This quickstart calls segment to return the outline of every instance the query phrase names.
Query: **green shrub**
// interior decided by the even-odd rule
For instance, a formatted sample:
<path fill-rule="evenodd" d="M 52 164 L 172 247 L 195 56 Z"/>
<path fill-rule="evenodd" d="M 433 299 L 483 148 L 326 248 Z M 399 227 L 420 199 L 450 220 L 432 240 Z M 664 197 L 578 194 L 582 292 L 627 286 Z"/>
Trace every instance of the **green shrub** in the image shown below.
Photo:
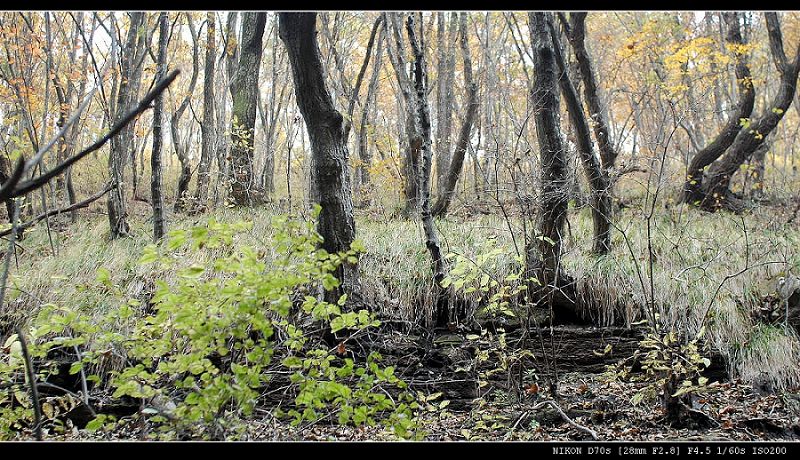
<path fill-rule="evenodd" d="M 345 295 L 335 305 L 318 299 L 317 285 L 329 290 L 340 285 L 333 272 L 343 263 L 355 263 L 361 248 L 357 243 L 347 253 L 331 254 L 320 248 L 321 238 L 313 229 L 313 224 L 276 216 L 272 222 L 275 232 L 270 263 L 265 262 L 265 253 L 250 247 L 233 247 L 234 234 L 250 229 L 249 223 L 224 224 L 211 221 L 206 225 L 172 232 L 163 244 L 147 246 L 139 263 L 167 271 L 190 253 L 205 251 L 204 262 L 177 269 L 169 284 L 165 279 L 157 281 L 154 294 L 142 317 L 143 306 L 135 299 L 122 302 L 121 308 L 90 317 L 91 309 L 48 305 L 38 315 L 31 330 L 33 355 L 46 362 L 49 353 L 58 348 L 84 349 L 70 370 L 71 374 L 84 373 L 86 380 L 110 385 L 114 398 L 136 398 L 143 402 L 138 414 L 158 439 L 205 438 L 215 439 L 237 437 L 245 430 L 244 422 L 264 400 L 276 376 L 291 374 L 286 391 L 295 395 L 285 410 L 275 410 L 275 415 L 291 419 L 292 424 L 327 419 L 335 423 L 355 425 L 382 423 L 403 438 L 416 433 L 414 412 L 419 406 L 391 367 L 379 366 L 380 357 L 376 352 L 361 360 L 339 356 L 349 338 L 379 324 L 367 310 L 345 311 Z M 20 419 L 30 420 L 30 411 L 11 411 L 2 406 L 0 426 L 4 433 L 21 427 Z M 343 336 L 339 345 L 332 350 L 313 332 L 326 329 Z M 86 426 L 88 430 L 112 429 L 117 421 L 101 414 Z M 99 270 L 97 283 L 114 296 L 123 292 L 114 286 L 107 271 Z M 0 379 L 13 379 L 20 369 L 17 361 L 0 368 Z M 101 372 L 114 357 L 122 360 L 115 371 Z M 44 369 L 39 369 L 42 379 L 48 375 Z"/>

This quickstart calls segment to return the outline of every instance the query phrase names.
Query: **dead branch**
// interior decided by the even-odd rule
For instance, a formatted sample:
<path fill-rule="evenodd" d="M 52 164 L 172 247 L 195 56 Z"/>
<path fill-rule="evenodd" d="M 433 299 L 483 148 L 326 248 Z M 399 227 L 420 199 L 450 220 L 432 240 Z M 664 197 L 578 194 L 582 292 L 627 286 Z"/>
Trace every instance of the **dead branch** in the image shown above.
<path fill-rule="evenodd" d="M 553 409 L 557 411 L 562 418 L 571 426 L 576 429 L 587 433 L 591 436 L 593 440 L 599 440 L 597 433 L 593 430 L 587 427 L 581 425 L 572 420 L 553 400 L 547 400 L 536 404 L 533 408 L 533 410 L 537 410 L 549 404 Z"/>
<path fill-rule="evenodd" d="M 103 196 L 116 186 L 109 183 L 103 190 L 87 198 L 82 201 L 69 206 L 48 211 L 37 216 L 29 221 L 18 225 L 16 230 L 25 230 L 39 222 L 49 217 L 77 210 L 86 207 Z M 1 237 L 11 234 L 12 230 L 11 228 L 0 232 L 0 237 Z"/>
<path fill-rule="evenodd" d="M 150 107 L 151 102 L 172 83 L 181 71 L 175 70 L 162 80 L 126 115 L 112 127 L 110 131 L 88 147 L 57 165 L 52 169 L 33 179 L 20 182 L 25 168 L 25 161 L 21 158 L 9 179 L 0 189 L 0 201 L 24 195 L 45 185 L 48 181 L 64 172 L 71 166 L 91 153 L 99 149 L 115 136 L 140 114 Z M 40 151 L 37 156 L 44 153 Z"/>

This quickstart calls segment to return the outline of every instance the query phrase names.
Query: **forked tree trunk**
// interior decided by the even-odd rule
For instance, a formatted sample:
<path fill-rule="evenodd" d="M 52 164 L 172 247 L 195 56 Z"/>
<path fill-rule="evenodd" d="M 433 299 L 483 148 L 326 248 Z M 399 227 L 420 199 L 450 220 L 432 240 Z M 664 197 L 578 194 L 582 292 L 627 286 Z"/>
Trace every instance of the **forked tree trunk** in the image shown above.
<path fill-rule="evenodd" d="M 609 253 L 611 244 L 610 232 L 611 228 L 611 210 L 610 183 L 606 169 L 601 164 L 594 152 L 591 141 L 589 125 L 584 114 L 577 92 L 568 72 L 558 43 L 555 28 L 550 29 L 553 41 L 553 47 L 560 72 L 560 83 L 562 92 L 568 110 L 570 121 L 575 130 L 575 137 L 579 153 L 591 190 L 591 207 L 593 223 L 593 252 L 599 254 Z"/>
<path fill-rule="evenodd" d="M 753 110 L 755 99 L 755 92 L 750 75 L 750 70 L 748 64 L 747 53 L 739 51 L 735 53 L 736 65 L 735 70 L 739 91 L 739 99 L 735 111 L 730 116 L 726 124 L 712 142 L 694 155 L 688 167 L 682 198 L 683 203 L 700 204 L 704 198 L 703 187 L 704 169 L 722 156 L 731 145 L 742 128 L 741 120 L 749 118 Z M 726 41 L 730 46 L 737 47 L 744 45 L 738 13 L 722 13 L 728 29 Z"/>
<path fill-rule="evenodd" d="M 293 78 L 297 103 L 305 121 L 312 148 L 311 168 L 312 172 L 312 185 L 316 190 L 312 195 L 317 197 L 321 210 L 318 217 L 317 230 L 323 238 L 322 247 L 331 254 L 349 250 L 356 234 L 349 180 L 347 172 L 348 152 L 343 130 L 343 117 L 335 108 L 325 83 L 325 77 L 316 37 L 316 13 L 279 13 L 279 34 L 287 49 Z M 351 293 L 357 290 L 357 266 L 346 264 L 338 269 L 337 276 L 342 282 L 341 286 L 325 293 L 326 301 L 335 302 L 342 293 Z"/>
<path fill-rule="evenodd" d="M 404 179 L 403 193 L 405 201 L 404 213 L 408 216 L 413 216 L 418 209 L 420 197 L 419 174 L 421 139 L 418 134 L 418 128 L 414 126 L 414 120 L 416 116 L 416 105 L 413 94 L 413 85 L 408 74 L 408 65 L 405 57 L 407 49 L 402 38 L 402 26 L 399 22 L 396 14 L 384 13 L 389 41 L 387 49 L 389 59 L 396 76 L 405 111 L 404 126 L 406 142 L 405 151 L 402 162 L 402 175 Z"/>
<path fill-rule="evenodd" d="M 797 47 L 796 55 L 792 62 L 788 62 L 784 50 L 783 41 L 776 13 L 765 13 L 772 57 L 780 77 L 780 85 L 778 91 L 761 116 L 739 132 L 727 152 L 715 163 L 710 167 L 705 181 L 703 207 L 711 211 L 723 208 L 739 213 L 743 208 L 741 201 L 731 193 L 729 188 L 732 177 L 740 168 L 764 142 L 765 138 L 775 129 L 784 116 L 795 96 L 798 77 L 800 73 L 800 46 Z"/>
<path fill-rule="evenodd" d="M 614 147 L 610 137 L 608 123 L 605 117 L 593 68 L 591 58 L 585 45 L 585 19 L 588 13 L 570 13 L 570 18 L 567 37 L 572 47 L 583 82 L 585 99 L 592 119 L 592 125 L 600 152 L 602 167 L 607 170 L 614 167 L 618 154 Z M 563 25 L 567 24 L 561 15 Z"/>

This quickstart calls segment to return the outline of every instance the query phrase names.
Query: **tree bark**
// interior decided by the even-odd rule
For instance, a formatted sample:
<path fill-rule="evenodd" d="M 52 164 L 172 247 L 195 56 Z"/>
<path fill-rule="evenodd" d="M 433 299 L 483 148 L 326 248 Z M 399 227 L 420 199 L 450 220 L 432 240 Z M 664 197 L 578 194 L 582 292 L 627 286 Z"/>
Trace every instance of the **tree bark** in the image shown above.
<path fill-rule="evenodd" d="M 231 163 L 231 198 L 234 205 L 250 205 L 260 200 L 260 194 L 256 189 L 253 178 L 254 136 L 258 95 L 258 82 L 262 51 L 262 42 L 266 21 L 266 13 L 244 12 L 242 16 L 242 44 L 240 48 L 235 80 L 232 82 L 233 100 L 230 159 Z"/>
<path fill-rule="evenodd" d="M 165 232 L 164 211 L 164 206 L 162 192 L 162 163 L 161 159 L 163 139 L 162 125 L 163 117 L 163 94 L 159 94 L 155 99 L 153 117 L 153 145 L 151 157 L 151 196 L 153 211 L 153 235 L 156 242 L 162 238 Z M 160 81 L 166 74 L 166 62 L 168 27 L 168 15 L 165 11 L 159 14 L 159 29 L 158 56 L 156 80 Z"/>
<path fill-rule="evenodd" d="M 213 160 L 216 137 L 214 115 L 214 91 L 216 48 L 216 27 L 215 16 L 214 12 L 207 12 L 207 43 L 205 57 L 203 93 L 203 118 L 201 126 L 202 133 L 201 156 L 198 171 L 197 189 L 195 195 L 196 205 L 199 210 L 203 210 L 207 207 L 211 164 Z"/>
<path fill-rule="evenodd" d="M 764 183 L 765 161 L 766 154 L 770 148 L 770 142 L 764 142 L 754 151 L 750 165 L 750 176 L 752 179 L 752 183 L 750 189 L 750 194 L 752 199 L 757 200 L 764 198 Z"/>
<path fill-rule="evenodd" d="M 454 100 L 455 54 L 454 45 L 457 39 L 457 13 L 451 11 L 449 28 L 446 42 L 439 47 L 438 59 L 437 92 L 436 164 L 437 184 L 438 196 L 445 196 L 448 183 L 448 176 L 452 170 L 451 165 L 452 160 L 451 149 L 451 136 L 453 121 Z M 442 40 L 444 33 L 444 15 L 442 14 L 437 39 Z"/>
<path fill-rule="evenodd" d="M 473 78 L 472 65 L 468 43 L 467 34 L 466 13 L 461 13 L 459 30 L 461 51 L 463 56 L 465 85 L 467 89 L 467 112 L 460 130 L 459 137 L 445 177 L 440 177 L 439 195 L 432 210 L 433 216 L 442 216 L 446 214 L 455 192 L 456 185 L 461 174 L 465 157 L 471 138 L 472 129 L 479 105 L 478 96 L 478 88 Z M 441 147 L 440 149 L 437 164 L 443 160 Z"/>
<path fill-rule="evenodd" d="M 379 15 L 373 24 L 367 46 L 365 56 L 358 74 L 348 102 L 347 116 L 344 123 L 344 129 L 345 139 L 347 139 L 353 123 L 352 119 L 356 102 L 358 97 L 365 73 L 369 63 L 378 30 L 382 24 L 384 19 L 384 15 Z"/>
<path fill-rule="evenodd" d="M 439 291 L 436 313 L 435 326 L 445 326 L 455 319 L 451 310 L 439 287 L 446 274 L 446 269 L 431 211 L 431 183 L 432 163 L 431 130 L 429 107 L 427 96 L 427 87 L 426 66 L 424 56 L 424 31 L 421 26 L 419 39 L 417 36 L 414 15 L 410 14 L 406 22 L 406 29 L 414 56 L 413 69 L 413 78 L 415 93 L 415 117 L 413 123 L 416 134 L 416 142 L 421 152 L 422 161 L 418 174 L 420 209 L 426 246 L 431 256 L 435 286 Z"/>
<path fill-rule="evenodd" d="M 184 97 L 178 107 L 172 115 L 170 121 L 171 136 L 173 145 L 180 164 L 180 171 L 174 207 L 174 212 L 180 212 L 186 209 L 192 172 L 189 156 L 189 146 L 191 134 L 184 139 L 180 131 L 180 121 L 185 111 L 189 106 L 197 82 L 199 71 L 199 41 L 198 32 L 195 28 L 191 15 L 187 13 L 186 16 L 192 39 L 192 72 L 188 89 Z"/>
<path fill-rule="evenodd" d="M 718 159 L 733 143 L 742 128 L 741 120 L 749 118 L 753 110 L 755 99 L 755 90 L 750 75 L 747 54 L 739 51 L 735 53 L 736 59 L 735 72 L 739 90 L 739 99 L 735 111 L 730 116 L 727 123 L 713 141 L 694 155 L 688 167 L 686 180 L 681 201 L 692 204 L 701 203 L 704 198 L 703 187 L 703 181 L 704 169 Z M 738 13 L 722 13 L 728 29 L 726 40 L 731 46 L 738 46 L 745 45 L 741 32 L 741 28 Z"/>
<path fill-rule="evenodd" d="M 275 141 L 277 130 L 279 114 L 282 113 L 286 98 L 288 85 L 285 80 L 281 83 L 280 94 L 277 93 L 278 71 L 279 64 L 284 65 L 284 54 L 280 54 L 280 62 L 278 58 L 279 54 L 277 50 L 279 40 L 277 28 L 274 26 L 272 44 L 272 84 L 270 88 L 270 97 L 266 104 L 262 104 L 259 96 L 259 109 L 262 126 L 265 132 L 265 158 L 260 177 L 259 184 L 266 196 L 271 197 L 275 190 Z"/>
<path fill-rule="evenodd" d="M 297 103 L 305 121 L 312 148 L 311 168 L 316 197 L 321 208 L 317 224 L 317 230 L 323 238 L 322 247 L 330 254 L 349 250 L 356 233 L 349 179 L 347 172 L 348 152 L 343 130 L 343 117 L 335 108 L 325 83 L 324 71 L 316 38 L 316 13 L 279 13 L 279 35 L 287 50 L 292 71 Z M 337 276 L 342 282 L 341 286 L 325 293 L 325 300 L 336 302 L 342 293 L 353 293 L 357 288 L 357 266 L 346 264 L 338 268 Z"/>
<path fill-rule="evenodd" d="M 375 59 L 371 76 L 367 91 L 367 96 L 361 112 L 357 141 L 357 148 L 360 164 L 358 168 L 357 182 L 360 187 L 368 186 L 370 182 L 370 174 L 369 169 L 372 162 L 372 156 L 370 152 L 368 141 L 368 134 L 369 116 L 371 109 L 375 102 L 382 63 L 383 51 L 383 47 L 387 29 L 385 23 L 379 32 L 375 55 Z M 363 202 L 368 203 L 368 199 Z"/>
<path fill-rule="evenodd" d="M 800 67 L 800 46 L 798 46 L 794 60 L 789 64 L 784 51 L 783 41 L 778 20 L 777 13 L 765 13 L 772 56 L 780 77 L 779 90 L 761 116 L 738 133 L 728 151 L 715 163 L 709 168 L 704 187 L 705 196 L 702 203 L 704 208 L 712 211 L 724 208 L 738 213 L 743 209 L 741 200 L 734 196 L 729 189 L 731 179 L 745 161 L 764 143 L 765 139 L 780 122 L 794 99 Z"/>
<path fill-rule="evenodd" d="M 553 47 L 557 63 L 561 74 L 559 81 L 569 115 L 570 121 L 575 130 L 575 136 L 578 149 L 591 190 L 591 207 L 593 223 L 593 252 L 597 254 L 607 254 L 611 247 L 611 210 L 610 182 L 608 176 L 607 169 L 603 168 L 592 147 L 589 125 L 584 114 L 577 92 L 568 72 L 558 43 L 555 29 L 551 27 L 550 31 L 553 39 Z"/>
<path fill-rule="evenodd" d="M 127 211 L 124 190 L 124 163 L 129 158 L 130 142 L 130 135 L 132 128 L 132 123 L 124 128 L 120 134 L 111 139 L 111 148 L 108 160 L 108 165 L 113 187 L 110 193 L 107 202 L 108 217 L 110 226 L 110 235 L 112 239 L 128 236 L 130 229 L 127 219 Z M 130 14 L 130 26 L 124 47 L 120 51 L 121 58 L 119 87 L 117 97 L 115 121 L 119 121 L 125 114 L 131 102 L 135 97 L 135 90 L 138 86 L 135 81 L 136 72 L 134 72 L 138 33 L 144 22 L 144 13 L 136 12 Z"/>
<path fill-rule="evenodd" d="M 405 206 L 404 213 L 408 216 L 414 215 L 418 209 L 420 198 L 419 172 L 421 141 L 414 123 L 416 115 L 416 103 L 412 93 L 413 85 L 407 73 L 408 64 L 405 58 L 406 49 L 402 36 L 402 27 L 399 23 L 396 14 L 384 13 L 386 18 L 387 34 L 391 35 L 387 49 L 389 59 L 395 73 L 405 112 L 404 126 L 406 140 L 405 153 L 403 157 L 402 174 L 404 178 L 404 190 Z"/>
<path fill-rule="evenodd" d="M 610 138 L 608 124 L 605 117 L 593 68 L 591 58 L 585 45 L 585 20 L 587 13 L 575 13 L 570 13 L 570 18 L 567 37 L 572 47 L 583 82 L 585 99 L 588 107 L 596 140 L 599 148 L 602 167 L 607 170 L 614 167 L 618 154 Z M 567 21 L 562 21 L 565 25 Z"/>
<path fill-rule="evenodd" d="M 532 104 L 540 153 L 541 177 L 537 230 L 528 238 L 526 250 L 527 265 L 529 272 L 536 266 L 534 273 L 543 287 L 557 287 L 560 269 L 561 241 L 567 214 L 567 194 L 568 190 L 567 175 L 568 167 L 559 124 L 558 83 L 558 75 L 555 55 L 548 27 L 548 13 L 528 13 L 531 39 L 533 47 L 534 84 L 532 95 Z"/>

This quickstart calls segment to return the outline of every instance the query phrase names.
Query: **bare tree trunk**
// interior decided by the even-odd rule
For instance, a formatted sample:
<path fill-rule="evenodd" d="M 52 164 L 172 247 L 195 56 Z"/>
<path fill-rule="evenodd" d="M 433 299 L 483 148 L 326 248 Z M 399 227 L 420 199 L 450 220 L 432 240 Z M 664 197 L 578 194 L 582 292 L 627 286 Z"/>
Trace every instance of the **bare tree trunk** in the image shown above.
<path fill-rule="evenodd" d="M 556 59 L 548 27 L 548 13 L 528 13 L 533 51 L 534 83 L 532 97 L 538 142 L 540 150 L 541 176 L 541 186 L 537 230 L 534 234 L 529 236 L 526 251 L 527 266 L 529 271 L 536 266 L 535 274 L 542 286 L 550 286 L 557 287 L 560 271 L 561 242 L 567 213 L 567 172 L 568 168 L 565 151 L 562 141 L 559 120 L 558 89 L 558 76 Z"/>
<path fill-rule="evenodd" d="M 124 191 L 124 163 L 129 157 L 131 131 L 133 124 L 129 124 L 119 135 L 112 138 L 108 164 L 113 188 L 109 194 L 109 198 L 107 202 L 108 217 L 112 239 L 128 236 L 130 229 L 127 219 L 127 212 Z M 129 13 L 131 22 L 125 45 L 120 51 L 121 61 L 119 87 L 117 97 L 115 121 L 122 119 L 136 95 L 133 93 L 136 87 L 134 67 L 136 57 L 137 37 L 139 29 L 144 23 L 144 12 Z"/>
<path fill-rule="evenodd" d="M 345 139 L 347 139 L 352 126 L 352 120 L 356 101 L 357 101 L 365 73 L 369 63 L 378 30 L 383 23 L 384 19 L 384 15 L 379 15 L 374 22 L 371 31 L 366 50 L 364 59 L 352 90 L 348 103 L 347 116 L 344 125 L 344 129 Z"/>
<path fill-rule="evenodd" d="M 199 41 L 198 32 L 195 28 L 191 13 L 186 15 L 192 41 L 192 72 L 188 89 L 180 104 L 171 117 L 170 124 L 172 142 L 180 164 L 180 171 L 174 207 L 174 212 L 180 212 L 186 209 L 192 172 L 189 156 L 190 135 L 184 139 L 181 135 L 180 128 L 180 121 L 184 113 L 189 106 L 197 82 L 199 71 Z M 190 120 L 190 125 L 194 122 Z"/>
<path fill-rule="evenodd" d="M 750 188 L 750 194 L 753 200 L 759 200 L 764 198 L 764 183 L 765 161 L 765 157 L 770 148 L 770 142 L 764 142 L 756 149 L 752 156 L 751 165 L 751 176 L 753 181 Z"/>
<path fill-rule="evenodd" d="M 312 185 L 316 190 L 313 195 L 318 197 L 321 210 L 318 217 L 317 230 L 323 238 L 322 247 L 331 254 L 349 250 L 356 234 L 352 200 L 347 172 L 348 152 L 343 129 L 343 117 L 335 108 L 325 83 L 325 78 L 316 38 L 316 13 L 279 13 L 279 34 L 287 49 L 292 72 L 297 103 L 305 121 L 312 148 Z M 326 301 L 336 302 L 342 293 L 353 294 L 357 289 L 357 266 L 346 264 L 338 269 L 337 277 L 343 282 L 341 286 L 325 293 Z"/>
<path fill-rule="evenodd" d="M 688 168 L 682 197 L 682 201 L 688 203 L 699 203 L 704 199 L 703 186 L 704 169 L 720 157 L 731 145 L 742 128 L 741 120 L 749 118 L 752 112 L 755 100 L 755 91 L 750 76 L 750 71 L 746 53 L 738 52 L 736 56 L 736 64 L 735 71 L 739 89 L 739 100 L 735 112 L 731 114 L 726 124 L 712 142 L 693 156 Z M 722 13 L 728 28 L 726 42 L 733 46 L 744 46 L 738 12 Z"/>
<path fill-rule="evenodd" d="M 611 225 L 611 210 L 610 183 L 606 169 L 602 167 L 593 150 L 590 134 L 590 129 L 582 108 L 577 92 L 568 72 L 558 43 L 555 28 L 550 29 L 553 41 L 553 48 L 560 72 L 560 85 L 568 111 L 571 124 L 574 128 L 577 146 L 591 190 L 591 207 L 593 222 L 593 253 L 602 254 L 610 253 L 611 241 L 610 235 Z"/>
<path fill-rule="evenodd" d="M 198 171 L 197 189 L 195 195 L 196 205 L 199 210 L 203 210 L 207 207 L 210 176 L 210 170 L 213 158 L 215 143 L 214 98 L 215 65 L 216 53 L 216 27 L 215 16 L 214 12 L 207 12 L 207 42 L 205 60 L 203 94 L 203 120 L 201 126 L 202 133 L 201 156 Z"/>
<path fill-rule="evenodd" d="M 275 157 L 276 153 L 275 142 L 279 115 L 282 111 L 287 98 L 288 83 L 284 80 L 281 86 L 279 95 L 276 91 L 278 79 L 278 67 L 285 64 L 284 58 L 286 54 L 280 54 L 281 58 L 278 62 L 278 44 L 279 40 L 277 28 L 274 26 L 272 44 L 272 84 L 270 88 L 270 97 L 268 102 L 262 105 L 259 97 L 259 107 L 262 125 L 265 132 L 265 158 L 259 182 L 266 195 L 273 196 L 275 189 Z"/>
<path fill-rule="evenodd" d="M 598 89 L 590 56 L 585 45 L 585 19 L 588 13 L 580 13 L 574 12 L 570 13 L 569 24 L 561 14 L 562 22 L 568 30 L 567 36 L 573 50 L 579 68 L 583 83 L 585 99 L 587 103 L 595 135 L 599 149 L 603 168 L 609 169 L 614 167 L 618 154 L 611 141 L 608 127 Z"/>
<path fill-rule="evenodd" d="M 360 163 L 358 170 L 357 179 L 359 186 L 368 186 L 370 182 L 370 175 L 369 170 L 372 160 L 367 137 L 370 111 L 375 102 L 382 63 L 384 41 L 386 34 L 386 23 L 379 32 L 375 56 L 375 61 L 367 92 L 367 96 L 361 112 L 360 122 L 357 140 L 357 146 Z M 366 200 L 364 204 L 369 204 Z"/>
<path fill-rule="evenodd" d="M 423 51 L 425 47 L 424 38 L 424 30 L 421 26 L 418 39 L 416 29 L 414 15 L 409 15 L 406 24 L 406 29 L 414 56 L 413 69 L 413 78 L 415 93 L 415 117 L 413 123 L 417 138 L 416 142 L 421 150 L 422 161 L 419 171 L 419 185 L 420 209 L 426 246 L 431 256 L 433 269 L 434 283 L 438 288 L 446 275 L 447 270 L 440 246 L 431 211 L 431 183 L 432 163 L 431 128 L 429 108 L 427 97 L 426 76 L 426 66 Z M 437 304 L 436 319 L 436 326 L 445 326 L 455 319 L 446 300 L 440 293 Z M 422 14 L 418 12 L 418 18 L 422 27 Z"/>
<path fill-rule="evenodd" d="M 242 42 L 239 52 L 239 58 L 235 79 L 232 83 L 233 101 L 231 132 L 231 198 L 235 205 L 250 205 L 260 200 L 253 179 L 253 167 L 255 124 L 258 95 L 258 81 L 262 52 L 262 40 L 266 22 L 266 13 L 244 12 L 242 16 Z"/>
<path fill-rule="evenodd" d="M 709 168 L 704 185 L 704 193 L 703 208 L 710 210 L 725 208 L 738 213 L 742 209 L 742 202 L 728 189 L 731 179 L 745 161 L 764 143 L 765 139 L 778 125 L 794 99 L 800 67 L 800 46 L 798 46 L 794 60 L 790 64 L 784 52 L 783 41 L 777 13 L 764 13 L 766 19 L 771 51 L 775 65 L 780 75 L 780 84 L 778 92 L 766 107 L 764 113 L 755 121 L 750 123 L 748 128 L 741 130 L 726 153 Z"/>
<path fill-rule="evenodd" d="M 437 91 L 437 119 L 436 142 L 436 167 L 438 196 L 446 195 L 447 177 L 451 170 L 451 138 L 454 103 L 455 54 L 454 45 L 457 39 L 457 13 L 451 11 L 447 41 L 439 46 L 438 60 Z M 437 39 L 441 42 L 444 35 L 444 13 L 441 14 Z"/>
<path fill-rule="evenodd" d="M 163 94 L 159 94 L 156 98 L 154 103 L 153 126 L 153 145 L 151 157 L 151 195 L 153 211 L 153 223 L 154 239 L 157 243 L 165 234 L 164 207 L 162 192 L 162 163 L 161 159 L 163 139 L 162 125 L 163 119 Z M 158 57 L 156 79 L 158 81 L 162 80 L 166 74 L 166 62 L 168 27 L 168 13 L 162 12 L 159 16 L 159 28 Z"/>
<path fill-rule="evenodd" d="M 402 28 L 395 14 L 384 13 L 386 18 L 387 32 L 390 35 L 387 50 L 395 74 L 406 113 L 405 120 L 405 153 L 403 157 L 402 172 L 404 180 L 405 215 L 410 216 L 415 214 L 419 204 L 420 187 L 418 183 L 419 177 L 420 147 L 420 139 L 416 134 L 418 130 L 413 126 L 416 115 L 414 96 L 412 95 L 413 85 L 407 71 L 408 66 L 405 58 L 406 50 L 402 36 Z"/>
<path fill-rule="evenodd" d="M 472 129 L 479 105 L 478 97 L 478 88 L 473 78 L 472 66 L 467 37 L 466 13 L 461 13 L 459 30 L 461 51 L 463 56 L 465 83 L 467 90 L 467 112 L 463 123 L 461 127 L 455 150 L 450 161 L 449 168 L 445 177 L 440 179 L 439 195 L 432 210 L 433 216 L 442 216 L 446 214 L 455 192 L 456 185 L 462 171 L 465 157 L 470 141 Z M 440 149 L 438 161 L 442 161 L 442 153 Z"/>

